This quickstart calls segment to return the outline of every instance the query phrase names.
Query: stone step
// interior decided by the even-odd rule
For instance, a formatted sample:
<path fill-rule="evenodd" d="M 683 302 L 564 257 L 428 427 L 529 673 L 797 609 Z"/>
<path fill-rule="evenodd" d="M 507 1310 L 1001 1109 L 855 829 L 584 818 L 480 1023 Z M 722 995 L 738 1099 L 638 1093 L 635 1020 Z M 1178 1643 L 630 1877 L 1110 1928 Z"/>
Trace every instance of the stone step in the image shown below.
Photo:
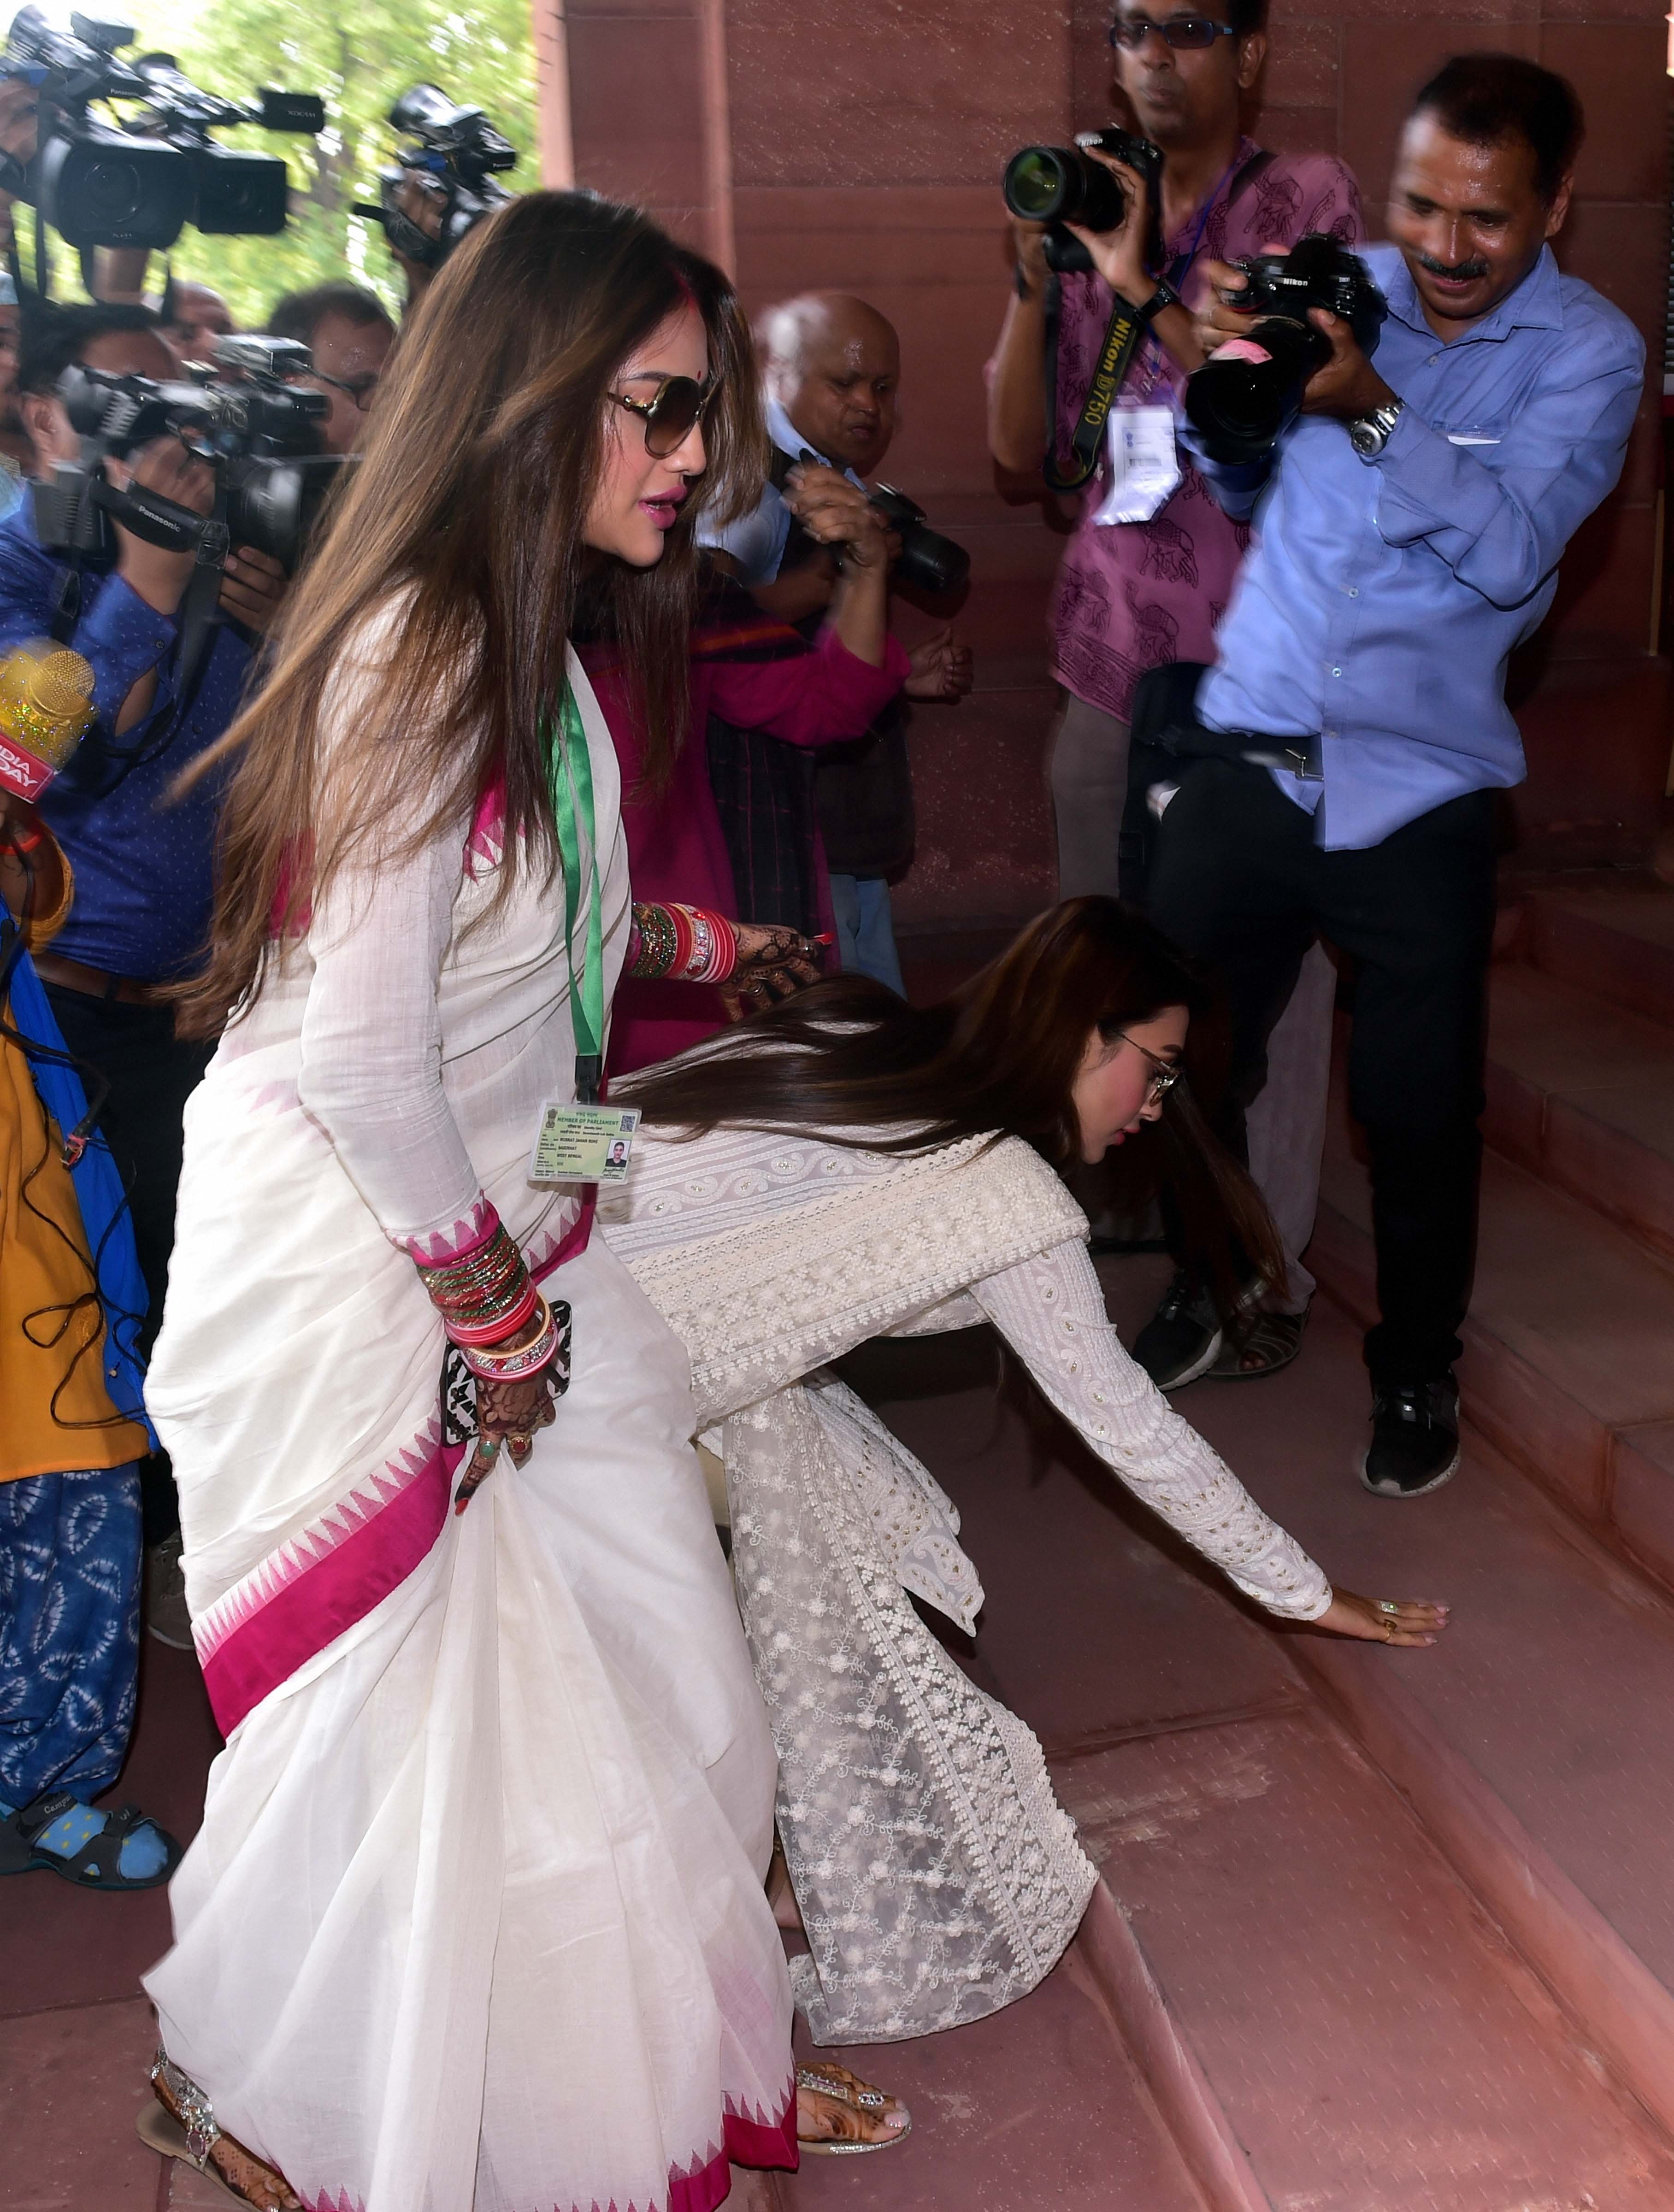
<path fill-rule="evenodd" d="M 1531 967 L 1504 963 L 1492 970 L 1484 1137 L 1497 1151 L 1612 1219 L 1661 1257 L 1674 1259 L 1674 1030 Z"/>
<path fill-rule="evenodd" d="M 1327 1302 L 1318 1304 L 1300 1359 L 1282 1375 L 1245 1389 L 1202 1383 L 1178 1396 L 1179 1411 L 1223 1450 L 1258 1499 L 1344 1583 L 1369 1595 L 1441 1598 L 1454 1608 L 1451 1627 L 1434 1649 L 1398 1652 L 1302 1633 L 1285 1644 L 1515 1945 L 1583 2027 L 1586 2042 L 1665 2123 L 1674 2127 L 1674 1893 L 1663 1872 L 1674 1820 L 1674 1713 L 1665 1691 L 1674 1664 L 1674 1606 L 1478 1437 L 1470 1437 L 1462 1470 L 1443 1490 L 1406 1504 L 1371 1498 L 1353 1473 L 1367 1431 L 1367 1390 L 1354 1328 Z"/>
<path fill-rule="evenodd" d="M 1674 1271 L 1590 1208 L 1490 1151 L 1483 1163 L 1477 1267 L 1459 1374 L 1468 1418 L 1508 1458 L 1546 1487 L 1596 1534 L 1663 1574 L 1674 1557 L 1674 1488 L 1659 1479 L 1674 1422 Z M 1374 1317 L 1369 1186 L 1342 1114 L 1335 1111 L 1328 1126 L 1320 1214 L 1307 1262 L 1324 1286 L 1361 1323 Z"/>
<path fill-rule="evenodd" d="M 1072 1958 L 1102 1990 L 1214 2212 L 1384 2212 L 1384 2208 L 1651 2207 L 1674 2202 L 1674 2167 L 1664 2135 L 1598 2067 L 1589 2039 L 1486 1917 L 1417 1816 L 1318 1702 L 1323 1679 L 1297 1664 L 1300 1651 L 1339 1649 L 1307 1632 L 1276 1632 L 1139 1508 L 998 1364 L 986 1335 L 871 1348 L 850 1375 L 955 1498 L 988 1596 L 975 1641 L 948 1636 L 977 1678 L 1023 1715 L 1050 1747 L 1056 1782 L 1105 1874 Z M 1347 1539 L 1377 1554 L 1391 1512 L 1351 1479 L 1366 1400 L 1353 1330 L 1324 1300 L 1300 1362 L 1287 1374 L 1249 1389 L 1203 1383 L 1180 1401 L 1259 1489 L 1283 1477 L 1324 1510 L 1328 1499 L 1348 1517 L 1320 1556 L 1373 1590 L 1389 1586 Z M 1521 1681 L 1502 1619 L 1520 1603 L 1523 1561 L 1507 1559 L 1501 1616 L 1467 1627 L 1453 1677 L 1475 1680 L 1480 1649 L 1497 1661 L 1492 1689 Z M 1105 1262 L 1112 1313 L 1125 1336 L 1154 1304 L 1166 1261 Z M 1642 1868 L 1669 1828 L 1656 1803 L 1628 1808 L 1647 1911 L 1666 1894 Z M 1344 1648 L 1354 1661 L 1416 1665 L 1441 1657 Z M 1665 1776 L 1674 1815 L 1674 1760 L 1641 1751 L 1648 1785 Z M 1496 1546 L 1476 1558 L 1482 1577 L 1502 1579 Z M 881 2076 L 906 2051 L 864 2053 Z M 1402 1559 L 1399 1588 L 1434 1581 Z M 1568 1536 L 1567 1521 L 1535 1498 L 1546 1523 Z M 1046 2189 L 994 2204 L 1056 2203 Z M 1105 2204 L 1145 2203 L 1112 2187 Z"/>
<path fill-rule="evenodd" d="M 1527 896 L 1523 946 L 1531 963 L 1558 980 L 1666 1024 L 1674 1024 L 1674 887 L 1634 884 L 1542 890 Z"/>

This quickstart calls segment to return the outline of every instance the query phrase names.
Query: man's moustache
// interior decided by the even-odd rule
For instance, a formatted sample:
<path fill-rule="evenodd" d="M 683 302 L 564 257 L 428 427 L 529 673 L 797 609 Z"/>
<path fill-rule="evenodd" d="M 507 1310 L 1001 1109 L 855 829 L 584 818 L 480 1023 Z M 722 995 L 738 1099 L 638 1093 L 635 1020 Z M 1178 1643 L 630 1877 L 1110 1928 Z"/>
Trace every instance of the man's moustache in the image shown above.
<path fill-rule="evenodd" d="M 1489 274 L 1488 263 L 1479 258 L 1472 258 L 1453 265 L 1446 264 L 1421 252 L 1415 258 L 1426 270 L 1444 279 L 1463 281 L 1485 277 Z"/>

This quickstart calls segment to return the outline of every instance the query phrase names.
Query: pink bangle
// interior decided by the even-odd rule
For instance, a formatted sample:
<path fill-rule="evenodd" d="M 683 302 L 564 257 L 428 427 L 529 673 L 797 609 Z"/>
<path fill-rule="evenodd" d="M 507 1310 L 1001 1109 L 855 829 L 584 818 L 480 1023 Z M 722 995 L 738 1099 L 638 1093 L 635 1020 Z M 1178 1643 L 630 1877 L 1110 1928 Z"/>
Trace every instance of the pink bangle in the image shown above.
<path fill-rule="evenodd" d="M 482 1323 L 468 1323 L 450 1319 L 443 1321 L 446 1332 L 453 1341 L 461 1346 L 491 1346 L 512 1335 L 526 1326 L 536 1310 L 540 1297 L 532 1279 L 526 1278 L 522 1290 L 512 1309 Z"/>

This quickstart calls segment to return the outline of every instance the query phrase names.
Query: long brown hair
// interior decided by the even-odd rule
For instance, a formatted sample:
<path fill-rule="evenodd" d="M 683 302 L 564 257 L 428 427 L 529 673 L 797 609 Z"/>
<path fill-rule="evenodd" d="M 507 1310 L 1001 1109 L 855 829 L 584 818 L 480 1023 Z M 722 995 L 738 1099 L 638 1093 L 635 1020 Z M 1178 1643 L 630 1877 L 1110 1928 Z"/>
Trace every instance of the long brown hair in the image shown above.
<path fill-rule="evenodd" d="M 839 1143 L 906 1154 L 992 1132 L 1021 1137 L 1062 1174 L 1080 1160 L 1080 1132 L 1071 1092 L 1093 1033 L 1106 1039 L 1182 1005 L 1195 1017 L 1187 1047 L 1187 1078 L 1167 1092 L 1160 1121 L 1123 1152 L 1147 1163 L 1174 1202 L 1184 1261 L 1206 1279 L 1224 1313 L 1232 1311 L 1252 1271 L 1273 1286 L 1285 1281 L 1283 1249 L 1256 1185 L 1212 1133 L 1191 1091 L 1194 1073 L 1214 1083 L 1215 1029 L 1214 994 L 1201 972 L 1144 919 L 1108 897 L 1071 899 L 1029 923 L 1007 951 L 936 1005 L 913 1009 L 885 988 L 857 975 L 832 977 L 678 1060 L 613 1082 L 612 1103 L 639 1106 L 646 1120 L 692 1137 L 717 1127 L 816 1129 Z"/>
<path fill-rule="evenodd" d="M 651 786 L 665 780 L 685 732 L 690 625 L 697 587 L 693 501 L 686 503 L 656 566 L 643 571 L 587 551 L 581 535 L 604 452 L 608 382 L 631 351 L 686 302 L 703 316 L 715 389 L 705 421 L 705 513 L 731 517 L 758 497 L 766 457 L 748 330 L 725 276 L 666 236 L 642 212 L 579 191 L 523 195 L 478 228 L 446 264 L 404 336 L 373 414 L 364 456 L 343 483 L 318 545 L 286 605 L 277 654 L 259 694 L 191 776 L 237 755 L 222 820 L 209 964 L 181 996 L 181 1030 L 210 1035 L 257 989 L 273 927 L 285 933 L 370 835 L 399 819 L 409 852 L 448 822 L 465 821 L 497 780 L 506 793 L 502 896 L 519 866 L 552 866 L 555 854 L 539 725 L 561 695 L 578 592 L 606 602 L 636 690 Z M 348 645 L 365 639 L 369 617 L 401 604 L 384 665 L 333 744 L 328 796 L 320 762 L 321 700 Z"/>

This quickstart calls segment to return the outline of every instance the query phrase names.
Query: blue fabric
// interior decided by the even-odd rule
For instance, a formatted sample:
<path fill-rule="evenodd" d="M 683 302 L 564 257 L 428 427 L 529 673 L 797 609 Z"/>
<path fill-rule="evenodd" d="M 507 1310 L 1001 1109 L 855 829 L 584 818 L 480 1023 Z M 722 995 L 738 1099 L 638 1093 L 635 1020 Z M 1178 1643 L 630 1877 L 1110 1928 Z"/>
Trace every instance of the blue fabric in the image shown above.
<path fill-rule="evenodd" d="M 1572 532 L 1616 483 L 1641 388 L 1645 345 L 1629 320 L 1580 280 L 1561 275 L 1546 247 L 1525 282 L 1490 317 L 1449 343 L 1429 330 L 1399 249 L 1384 245 L 1364 252 L 1391 308 L 1374 354 L 1379 374 L 1407 404 L 1381 458 L 1362 461 L 1338 421 L 1306 416 L 1286 436 L 1274 474 L 1199 464 L 1229 514 L 1255 517 L 1257 533 L 1219 633 L 1217 665 L 1199 692 L 1199 716 L 1214 729 L 1323 737 L 1324 782 L 1274 772 L 1286 794 L 1316 815 L 1316 840 L 1327 849 L 1365 848 L 1462 793 L 1517 784 L 1525 774 L 1520 738 L 1503 697 L 1506 658 L 1543 619 L 1555 589 L 1557 562 Z"/>
<path fill-rule="evenodd" d="M 75 905 L 53 950 L 102 970 L 145 981 L 166 981 L 190 969 L 207 936 L 212 892 L 211 864 L 219 781 L 211 777 L 176 805 L 165 803 L 173 780 L 231 724 L 249 668 L 251 651 L 230 627 L 219 628 L 185 720 L 155 759 L 145 757 L 163 738 L 175 697 L 169 665 L 176 625 L 146 605 L 119 576 L 86 574 L 81 617 L 70 642 L 94 667 L 98 722 L 42 798 L 40 809 L 71 861 L 76 878 Z M 35 536 L 30 498 L 0 522 L 0 656 L 49 634 L 61 564 L 41 548 Z M 151 713 L 117 738 L 112 733 L 119 706 L 137 679 L 155 669 L 158 691 Z M 125 775 L 125 763 L 137 757 L 143 762 Z"/>
<path fill-rule="evenodd" d="M 113 1784 L 125 1753 L 135 1708 L 142 1551 L 139 1481 L 132 1462 L 117 1468 L 42 1475 L 0 1485 L 0 1799 L 15 1808 L 57 1786 L 89 1800 Z"/>
<path fill-rule="evenodd" d="M 116 1410 L 145 1423 L 154 1449 L 161 1448 L 143 1406 L 144 1363 L 137 1346 L 149 1304 L 120 1175 L 103 1134 L 95 1131 L 71 1173 L 89 1252 L 94 1255 L 106 1323 L 104 1370 L 107 1390 Z M 65 1045 L 27 953 L 18 960 L 9 983 L 9 1021 L 22 1038 L 37 1092 L 62 1133 L 74 1129 L 87 1110 L 87 1097 L 76 1069 L 51 1062 L 27 1048 L 30 1043 L 63 1053 Z"/>
<path fill-rule="evenodd" d="M 905 990 L 893 934 L 888 882 L 881 878 L 861 878 L 833 872 L 829 877 L 841 969 L 846 972 L 858 972 L 875 979 L 904 998 Z"/>

